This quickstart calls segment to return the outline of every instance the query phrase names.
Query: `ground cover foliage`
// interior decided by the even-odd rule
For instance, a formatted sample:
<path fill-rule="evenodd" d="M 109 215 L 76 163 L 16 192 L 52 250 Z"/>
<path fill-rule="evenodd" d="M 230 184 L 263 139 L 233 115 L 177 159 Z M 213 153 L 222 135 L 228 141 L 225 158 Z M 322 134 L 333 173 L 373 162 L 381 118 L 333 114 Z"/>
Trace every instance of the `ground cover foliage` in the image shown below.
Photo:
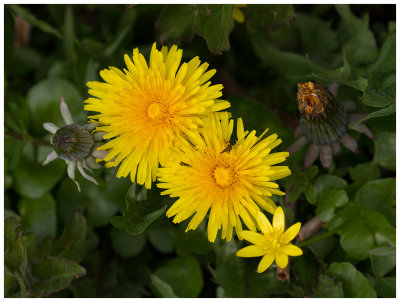
<path fill-rule="evenodd" d="M 234 20 L 234 5 L 4 5 L 5 100 L 4 204 L 5 208 L 4 241 L 4 288 L 6 297 L 395 297 L 395 83 L 395 5 L 250 5 L 240 8 L 246 19 L 241 23 Z M 368 114 L 367 125 L 376 137 L 374 141 L 352 130 L 347 131 L 358 142 L 358 153 L 354 154 L 344 148 L 328 170 L 317 162 L 306 171 L 301 169 L 306 149 L 297 152 L 286 161 L 294 174 L 278 182 L 284 188 L 292 187 L 285 200 L 281 197 L 274 200 L 285 209 L 287 226 L 299 221 L 303 224 L 316 216 L 324 223 L 322 229 L 301 244 L 304 254 L 290 260 L 289 280 L 281 281 L 276 278 L 276 266 L 261 274 L 255 272 L 259 260 L 238 258 L 234 253 L 245 244 L 236 238 L 228 243 L 219 239 L 213 245 L 208 241 L 204 221 L 197 230 L 184 233 L 187 223 L 174 225 L 164 214 L 174 200 L 160 196 L 158 189 L 148 190 L 125 179 L 116 179 L 114 168 L 94 171 L 99 187 L 77 175 L 82 188 L 81 194 L 67 175 L 65 163 L 59 159 L 46 166 L 41 165 L 51 148 L 48 143 L 50 136 L 43 128 L 43 121 L 63 125 L 59 109 L 60 96 L 64 96 L 75 120 L 83 125 L 86 118 L 82 101 L 88 97 L 86 81 L 100 80 L 98 71 L 109 66 L 124 67 L 123 55 L 138 46 L 147 59 L 153 41 L 169 45 L 176 43 L 183 49 L 183 61 L 198 56 L 218 72 L 211 82 L 224 84 L 224 98 L 230 101 L 232 116 L 244 118 L 245 129 L 255 129 L 259 135 L 267 127 L 284 141 L 279 149 L 283 151 L 295 141 L 294 132 L 299 116 L 296 99 L 297 82 L 312 81 L 328 86 L 333 82 L 339 83 L 338 102 L 351 98 L 357 105 L 356 112 Z M 31 25 L 28 41 L 18 20 L 19 15 Z"/>

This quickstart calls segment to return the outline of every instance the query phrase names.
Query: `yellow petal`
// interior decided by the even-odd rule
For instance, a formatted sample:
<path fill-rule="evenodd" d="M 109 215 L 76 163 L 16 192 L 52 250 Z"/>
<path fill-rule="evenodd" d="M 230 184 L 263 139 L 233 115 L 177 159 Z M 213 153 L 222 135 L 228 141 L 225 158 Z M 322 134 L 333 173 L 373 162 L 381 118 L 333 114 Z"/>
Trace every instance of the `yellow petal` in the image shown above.
<path fill-rule="evenodd" d="M 239 142 L 245 135 L 244 131 L 244 127 L 242 118 L 238 118 L 237 125 L 237 136 Z"/>
<path fill-rule="evenodd" d="M 261 247 L 256 245 L 250 245 L 239 250 L 236 254 L 239 257 L 259 257 L 265 255 L 265 253 Z"/>
<path fill-rule="evenodd" d="M 280 207 L 278 207 L 275 211 L 273 218 L 273 227 L 276 233 L 283 233 L 285 226 L 285 219 L 283 209 Z"/>
<path fill-rule="evenodd" d="M 266 255 L 261 259 L 261 260 L 258 266 L 257 271 L 258 273 L 262 273 L 263 272 L 267 269 L 268 269 L 271 264 L 272 264 L 274 260 L 274 256 L 270 254 Z"/>
<path fill-rule="evenodd" d="M 263 235 L 260 234 L 255 232 L 249 231 L 242 231 L 241 234 L 242 238 L 254 244 L 258 245 L 262 245 L 263 239 Z"/>
<path fill-rule="evenodd" d="M 273 230 L 272 226 L 269 221 L 266 217 L 262 212 L 258 212 L 257 218 L 257 222 L 262 232 L 265 234 L 273 232 Z"/>
<path fill-rule="evenodd" d="M 286 254 L 280 253 L 276 255 L 276 262 L 278 266 L 282 269 L 284 269 L 288 264 L 288 256 Z"/>
<path fill-rule="evenodd" d="M 298 247 L 294 245 L 290 244 L 286 244 L 288 245 L 283 245 L 280 250 L 287 255 L 292 256 L 299 256 L 303 254 L 302 250 Z"/>
<path fill-rule="evenodd" d="M 234 6 L 233 13 L 233 17 L 235 21 L 239 23 L 243 23 L 245 19 L 245 17 L 243 13 L 239 8 L 235 7 Z"/>
<path fill-rule="evenodd" d="M 301 223 L 299 222 L 290 227 L 290 228 L 286 230 L 283 236 L 282 241 L 284 243 L 288 243 L 295 238 L 299 231 L 301 226 Z"/>

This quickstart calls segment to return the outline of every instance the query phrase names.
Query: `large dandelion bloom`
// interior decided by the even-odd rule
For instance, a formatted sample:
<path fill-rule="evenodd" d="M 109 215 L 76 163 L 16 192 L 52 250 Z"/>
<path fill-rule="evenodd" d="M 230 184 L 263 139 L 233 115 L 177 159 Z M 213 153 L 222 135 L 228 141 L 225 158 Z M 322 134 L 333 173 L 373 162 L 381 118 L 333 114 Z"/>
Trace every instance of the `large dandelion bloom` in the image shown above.
<path fill-rule="evenodd" d="M 175 45 L 169 50 L 164 45 L 160 52 L 154 43 L 151 50 L 149 66 L 137 48 L 133 50 L 133 62 L 127 54 L 124 57 L 127 68 L 122 71 L 114 67 L 103 70 L 99 73 L 106 83 L 98 82 L 88 82 L 89 92 L 94 97 L 86 100 L 85 110 L 99 112 L 99 114 L 89 117 L 100 124 L 96 131 L 105 131 L 104 139 L 112 139 L 98 149 L 110 152 L 105 158 L 107 168 L 121 164 L 116 176 L 123 177 L 130 175 L 131 180 L 150 188 L 152 183 L 156 178 L 156 172 L 160 163 L 164 166 L 169 159 L 171 149 L 181 136 L 191 132 L 202 124 L 202 118 L 211 112 L 222 110 L 230 106 L 229 101 L 217 100 L 221 95 L 222 85 L 210 85 L 209 79 L 215 74 L 215 70 L 206 71 L 208 67 L 207 63 L 200 64 L 200 59 L 196 57 L 180 66 L 183 51 Z"/>
<path fill-rule="evenodd" d="M 237 256 L 242 257 L 262 257 L 257 269 L 258 273 L 264 272 L 273 262 L 275 260 L 278 266 L 282 269 L 288 265 L 288 256 L 299 256 L 303 254 L 302 250 L 298 247 L 290 243 L 299 232 L 301 225 L 299 222 L 293 225 L 285 231 L 285 219 L 283 209 L 279 206 L 274 213 L 272 226 L 265 215 L 259 212 L 257 216 L 257 221 L 262 233 L 263 234 L 249 231 L 243 231 L 242 235 L 244 239 L 254 244 L 243 248 L 237 252 Z"/>
<path fill-rule="evenodd" d="M 270 198 L 271 194 L 283 195 L 284 193 L 278 190 L 278 185 L 272 181 L 285 177 L 291 173 L 288 167 L 272 165 L 283 162 L 289 154 L 285 152 L 270 154 L 271 150 L 280 144 L 281 140 L 274 134 L 262 139 L 267 130 L 261 136 L 257 138 L 254 130 L 249 133 L 244 131 L 242 119 L 238 118 L 237 133 L 237 141 L 234 145 L 230 145 L 230 140 L 233 129 L 233 120 L 229 119 L 227 112 L 210 114 L 204 121 L 203 128 L 189 136 L 189 142 L 181 139 L 180 149 L 176 151 L 176 158 L 179 162 L 171 162 L 165 167 L 159 169 L 158 187 L 167 189 L 161 193 L 180 198 L 167 210 L 167 217 L 175 216 L 173 222 L 178 223 L 190 217 L 194 214 L 186 230 L 196 229 L 210 209 L 207 232 L 209 241 L 214 242 L 218 231 L 222 226 L 222 239 L 231 240 L 234 226 L 239 239 L 242 226 L 241 219 L 251 231 L 256 231 L 257 225 L 255 220 L 260 207 L 273 214 L 277 206 Z"/>

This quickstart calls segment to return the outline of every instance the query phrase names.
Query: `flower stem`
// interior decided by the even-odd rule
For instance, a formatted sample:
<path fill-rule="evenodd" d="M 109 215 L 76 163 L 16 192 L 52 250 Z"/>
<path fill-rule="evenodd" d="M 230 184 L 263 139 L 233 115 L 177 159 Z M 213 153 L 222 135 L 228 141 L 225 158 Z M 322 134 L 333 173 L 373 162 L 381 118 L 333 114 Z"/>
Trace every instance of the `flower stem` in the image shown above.
<path fill-rule="evenodd" d="M 314 237 L 313 238 L 306 241 L 302 242 L 296 245 L 299 247 L 303 247 L 315 242 L 322 240 L 331 236 L 335 234 L 335 231 L 329 231 L 327 232 L 326 232 Z"/>

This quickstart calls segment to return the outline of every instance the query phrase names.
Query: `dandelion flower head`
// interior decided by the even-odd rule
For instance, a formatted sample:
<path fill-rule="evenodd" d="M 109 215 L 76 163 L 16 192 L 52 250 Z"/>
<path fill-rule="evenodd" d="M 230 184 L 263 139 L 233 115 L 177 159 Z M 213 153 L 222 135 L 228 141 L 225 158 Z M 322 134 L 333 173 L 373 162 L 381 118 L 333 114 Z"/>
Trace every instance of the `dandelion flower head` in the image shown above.
<path fill-rule="evenodd" d="M 126 177 L 130 174 L 131 180 L 150 188 L 152 183 L 156 178 L 156 174 L 159 164 L 165 165 L 169 158 L 172 147 L 177 143 L 178 138 L 202 126 L 202 120 L 208 113 L 225 109 L 230 106 L 229 102 L 217 99 L 221 96 L 222 85 L 211 85 L 210 78 L 216 73 L 215 69 L 207 71 L 208 63 L 201 63 L 197 56 L 187 63 L 181 64 L 182 50 L 173 45 L 169 50 L 165 45 L 158 51 L 154 42 L 151 51 L 149 65 L 137 48 L 133 50 L 132 60 L 127 54 L 124 57 L 127 68 L 122 71 L 114 67 L 100 71 L 100 75 L 106 83 L 94 81 L 86 83 L 92 96 L 86 100 L 85 110 L 99 113 L 88 118 L 100 124 L 96 131 L 105 131 L 104 139 L 111 139 L 98 149 L 109 151 L 105 159 L 107 167 L 119 166 L 116 177 Z"/>
<path fill-rule="evenodd" d="M 262 234 L 251 231 L 243 231 L 242 234 L 243 238 L 253 244 L 239 250 L 236 255 L 240 257 L 262 257 L 257 269 L 258 273 L 261 273 L 268 269 L 275 259 L 278 266 L 282 269 L 288 265 L 288 256 L 299 256 L 303 254 L 302 250 L 298 247 L 290 243 L 299 232 L 301 224 L 298 222 L 285 231 L 285 219 L 283 209 L 279 206 L 274 213 L 272 226 L 263 213 L 259 212 L 257 216 L 257 222 Z"/>
<path fill-rule="evenodd" d="M 289 154 L 286 152 L 270 153 L 272 149 L 280 144 L 281 140 L 274 134 L 262 139 L 267 130 L 260 137 L 256 136 L 254 130 L 250 132 L 244 130 L 242 119 L 238 118 L 237 131 L 237 141 L 234 145 L 230 145 L 230 140 L 234 125 L 227 112 L 210 114 L 204 121 L 203 128 L 189 136 L 189 142 L 183 139 L 176 156 L 177 162 L 171 162 L 165 167 L 159 169 L 158 187 L 165 189 L 161 194 L 179 198 L 167 211 L 167 217 L 175 216 L 173 222 L 178 223 L 189 218 L 194 214 L 186 230 L 196 229 L 210 209 L 207 229 L 209 241 L 214 242 L 219 229 L 222 228 L 222 239 L 231 240 L 234 227 L 239 238 L 242 230 L 242 221 L 252 232 L 257 230 L 256 215 L 260 211 L 260 207 L 272 213 L 276 210 L 276 205 L 270 198 L 273 194 L 284 195 L 278 188 L 278 184 L 272 181 L 285 177 L 291 173 L 287 166 L 272 166 L 284 161 Z"/>

